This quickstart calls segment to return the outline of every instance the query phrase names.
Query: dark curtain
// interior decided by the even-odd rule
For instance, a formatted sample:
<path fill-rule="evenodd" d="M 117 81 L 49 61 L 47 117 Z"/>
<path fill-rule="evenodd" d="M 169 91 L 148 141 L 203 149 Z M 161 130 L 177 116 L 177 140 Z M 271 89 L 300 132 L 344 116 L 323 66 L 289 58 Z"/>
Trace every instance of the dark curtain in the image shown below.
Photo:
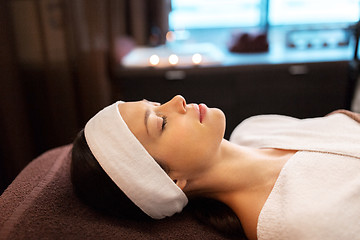
<path fill-rule="evenodd" d="M 0 191 L 10 182 L 22 168 L 36 156 L 51 148 L 70 143 L 78 131 L 83 127 L 87 120 L 99 110 L 114 101 L 112 91 L 112 68 L 121 62 L 121 56 L 137 45 L 155 45 L 163 43 L 168 24 L 167 17 L 170 7 L 170 0 L 18 0 L 3 0 L 1 4 L 0 50 L 1 54 L 0 58 L 2 77 L 0 112 L 1 116 L 0 157 Z"/>
<path fill-rule="evenodd" d="M 0 194 L 28 161 L 28 158 L 33 155 L 34 150 L 31 141 L 29 120 L 26 113 L 26 107 L 23 94 L 23 90 L 20 82 L 16 60 L 15 51 L 13 43 L 13 35 L 9 12 L 5 1 L 0 1 L 0 70 L 1 74 L 0 99 L 0 128 L 1 132 L 0 137 Z"/>

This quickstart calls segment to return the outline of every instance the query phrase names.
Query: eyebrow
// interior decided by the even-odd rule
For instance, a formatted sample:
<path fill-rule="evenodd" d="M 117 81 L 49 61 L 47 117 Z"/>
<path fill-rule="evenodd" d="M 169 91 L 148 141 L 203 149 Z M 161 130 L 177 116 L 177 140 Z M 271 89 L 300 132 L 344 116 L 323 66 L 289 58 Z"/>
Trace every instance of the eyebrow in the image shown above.
<path fill-rule="evenodd" d="M 148 135 L 149 135 L 148 126 L 148 119 L 150 114 L 150 110 L 148 107 L 145 112 L 144 121 L 144 122 L 146 129 Z"/>

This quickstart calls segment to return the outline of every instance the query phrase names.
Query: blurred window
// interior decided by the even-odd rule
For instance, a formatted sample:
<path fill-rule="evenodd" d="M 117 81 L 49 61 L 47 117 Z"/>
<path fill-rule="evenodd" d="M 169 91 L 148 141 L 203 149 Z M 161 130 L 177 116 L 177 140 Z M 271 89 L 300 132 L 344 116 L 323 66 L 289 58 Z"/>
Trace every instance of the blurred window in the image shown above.
<path fill-rule="evenodd" d="M 261 0 L 172 0 L 172 10 L 169 16 L 169 26 L 171 30 L 215 28 L 248 27 L 254 27 L 260 25 L 260 12 Z"/>
<path fill-rule="evenodd" d="M 171 0 L 172 6 L 172 10 L 169 15 L 169 26 L 171 30 L 225 28 L 248 27 L 255 27 L 263 25 L 262 19 L 267 19 L 270 26 L 321 24 L 352 24 L 359 20 L 359 0 Z"/>
<path fill-rule="evenodd" d="M 285 25 L 320 24 L 355 23 L 359 18 L 359 0 L 269 0 L 269 25 Z"/>

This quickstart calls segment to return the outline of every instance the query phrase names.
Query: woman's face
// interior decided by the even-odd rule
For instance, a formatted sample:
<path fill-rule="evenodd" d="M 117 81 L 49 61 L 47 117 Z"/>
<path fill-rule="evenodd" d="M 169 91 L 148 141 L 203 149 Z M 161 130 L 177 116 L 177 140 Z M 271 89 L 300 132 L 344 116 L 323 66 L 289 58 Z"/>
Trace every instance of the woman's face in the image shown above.
<path fill-rule="evenodd" d="M 128 127 L 154 159 L 168 168 L 169 174 L 173 179 L 179 177 L 176 175 L 184 175 L 193 174 L 207 167 L 208 162 L 216 153 L 223 138 L 225 129 L 225 116 L 221 110 L 214 108 L 208 108 L 203 104 L 187 104 L 184 98 L 178 95 L 166 103 L 162 105 L 145 100 L 136 102 L 128 102 L 119 105 L 119 110 Z"/>

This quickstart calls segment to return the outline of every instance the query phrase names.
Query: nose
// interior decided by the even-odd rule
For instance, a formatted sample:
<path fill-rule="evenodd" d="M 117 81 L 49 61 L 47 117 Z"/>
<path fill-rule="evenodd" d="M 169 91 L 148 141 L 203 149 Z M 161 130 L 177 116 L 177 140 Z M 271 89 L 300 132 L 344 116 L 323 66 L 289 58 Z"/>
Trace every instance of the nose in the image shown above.
<path fill-rule="evenodd" d="M 171 108 L 171 109 L 176 111 L 180 113 L 186 113 L 186 101 L 183 96 L 179 95 L 177 95 L 174 97 L 169 101 L 165 104 L 162 106 L 166 106 Z"/>

